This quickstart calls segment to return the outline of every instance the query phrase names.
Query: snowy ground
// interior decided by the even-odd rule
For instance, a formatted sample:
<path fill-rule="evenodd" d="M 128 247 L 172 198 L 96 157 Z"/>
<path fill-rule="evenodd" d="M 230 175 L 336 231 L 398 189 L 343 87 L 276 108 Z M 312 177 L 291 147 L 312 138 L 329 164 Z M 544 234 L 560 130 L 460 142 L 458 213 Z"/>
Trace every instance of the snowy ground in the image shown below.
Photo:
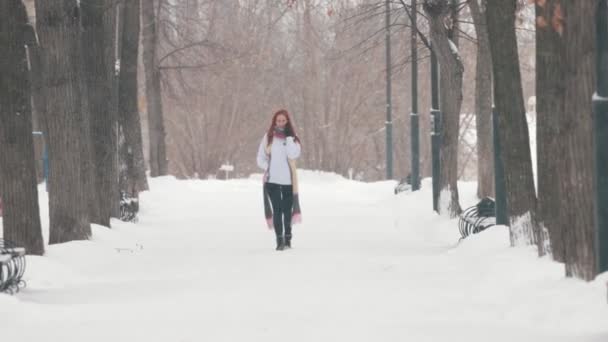
<path fill-rule="evenodd" d="M 50 246 L 45 257 L 28 257 L 27 288 L 16 296 L 0 295 L 0 340 L 37 341 L 361 341 L 581 341 L 608 342 L 608 304 L 605 297 L 608 274 L 591 283 L 564 278 L 563 266 L 544 258 L 538 259 L 533 248 L 509 248 L 506 227 L 496 227 L 456 245 L 459 236 L 455 222 L 432 214 L 430 184 L 425 182 L 421 193 L 393 195 L 394 182 L 364 183 L 349 181 L 335 175 L 303 171 L 301 177 L 301 200 L 304 223 L 295 227 L 292 251 L 275 252 L 273 234 L 264 227 L 260 178 L 226 181 L 177 181 L 169 177 L 151 180 L 151 191 L 143 194 L 141 219 L 137 225 L 113 221 L 114 230 L 95 226 L 93 240 Z M 473 205 L 474 184 L 461 184 L 462 204 Z M 44 226 L 48 227 L 46 192 L 41 194 Z"/>

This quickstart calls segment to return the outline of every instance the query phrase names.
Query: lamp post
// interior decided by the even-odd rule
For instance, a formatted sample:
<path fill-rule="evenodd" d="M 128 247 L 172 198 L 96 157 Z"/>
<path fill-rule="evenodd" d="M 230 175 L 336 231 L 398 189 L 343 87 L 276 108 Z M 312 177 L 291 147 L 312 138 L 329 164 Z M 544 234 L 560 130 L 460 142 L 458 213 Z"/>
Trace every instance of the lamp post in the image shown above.
<path fill-rule="evenodd" d="M 439 211 L 438 205 L 440 182 L 440 156 L 441 122 L 441 112 L 439 108 L 439 68 L 436 56 L 432 48 L 431 49 L 431 97 L 432 107 L 430 112 L 431 116 L 431 142 L 432 164 L 432 181 L 433 203 L 433 210 L 437 212 Z"/>
<path fill-rule="evenodd" d="M 392 139 L 392 100 L 391 95 L 392 91 L 391 82 L 391 51 L 390 28 L 390 0 L 385 0 L 386 20 L 386 91 L 386 123 L 385 121 L 386 129 L 386 179 L 393 179 L 393 162 Z"/>
<path fill-rule="evenodd" d="M 420 189 L 420 157 L 419 134 L 419 120 L 417 95 L 418 79 L 417 43 L 417 0 L 411 0 L 411 9 L 412 13 L 411 20 L 411 56 L 412 60 L 411 75 L 411 99 L 412 111 L 410 116 L 411 158 L 411 186 L 413 192 Z"/>

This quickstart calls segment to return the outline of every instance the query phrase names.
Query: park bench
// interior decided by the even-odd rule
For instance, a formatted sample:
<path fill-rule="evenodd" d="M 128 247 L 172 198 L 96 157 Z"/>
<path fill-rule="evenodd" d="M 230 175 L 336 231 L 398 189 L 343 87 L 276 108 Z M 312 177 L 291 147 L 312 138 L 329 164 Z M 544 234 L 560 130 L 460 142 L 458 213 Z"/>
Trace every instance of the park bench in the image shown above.
<path fill-rule="evenodd" d="M 25 283 L 22 279 L 24 274 L 26 265 L 25 258 L 26 253 L 25 248 L 15 246 L 6 240 L 0 239 L 0 292 L 5 292 L 11 294 L 18 292 L 21 288 L 25 287 Z"/>
<path fill-rule="evenodd" d="M 120 194 L 120 217 L 119 215 L 120 220 L 127 222 L 138 222 L 137 214 L 139 210 L 139 205 L 138 198 L 132 196 L 125 191 L 121 191 Z"/>
<path fill-rule="evenodd" d="M 394 189 L 394 193 L 395 195 L 401 192 L 407 191 L 411 191 L 412 187 L 411 174 L 406 177 L 401 179 L 398 184 Z M 420 182 L 418 182 L 418 188 L 420 188 Z"/>
<path fill-rule="evenodd" d="M 461 236 L 461 240 L 472 234 L 478 233 L 492 226 L 496 225 L 495 208 L 495 200 L 489 197 L 484 197 L 479 203 L 464 210 L 459 216 L 459 229 Z"/>

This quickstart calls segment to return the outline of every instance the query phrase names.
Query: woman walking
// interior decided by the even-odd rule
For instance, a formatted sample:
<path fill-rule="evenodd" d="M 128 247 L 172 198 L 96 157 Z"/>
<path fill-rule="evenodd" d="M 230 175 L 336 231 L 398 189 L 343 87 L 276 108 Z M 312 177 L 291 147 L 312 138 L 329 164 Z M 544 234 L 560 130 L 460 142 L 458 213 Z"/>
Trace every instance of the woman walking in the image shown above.
<path fill-rule="evenodd" d="M 296 134 L 287 110 L 281 109 L 274 114 L 269 129 L 263 137 L 257 153 L 257 165 L 264 170 L 264 202 L 266 219 L 269 228 L 274 227 L 277 245 L 275 250 L 283 250 L 291 247 L 292 233 L 292 224 L 299 219 L 299 206 L 297 194 L 297 178 L 295 160 L 300 156 L 301 150 L 300 141 Z"/>

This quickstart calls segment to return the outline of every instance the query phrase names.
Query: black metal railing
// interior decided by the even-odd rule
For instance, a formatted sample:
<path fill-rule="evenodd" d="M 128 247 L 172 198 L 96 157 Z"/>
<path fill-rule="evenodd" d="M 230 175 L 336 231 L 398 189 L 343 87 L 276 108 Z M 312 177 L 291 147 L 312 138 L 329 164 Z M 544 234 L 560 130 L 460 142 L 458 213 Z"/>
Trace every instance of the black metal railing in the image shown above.
<path fill-rule="evenodd" d="M 24 280 L 22 280 L 26 266 L 25 254 L 26 254 L 25 248 L 19 247 L 12 243 L 6 240 L 0 239 L 0 292 L 4 292 L 12 294 L 17 292 L 26 285 Z"/>
<path fill-rule="evenodd" d="M 470 207 L 463 211 L 459 217 L 459 229 L 461 236 L 461 240 L 472 234 L 478 233 L 492 226 L 496 225 L 495 208 L 496 208 L 494 199 L 487 197 L 481 200 L 480 202 L 475 205 Z"/>

